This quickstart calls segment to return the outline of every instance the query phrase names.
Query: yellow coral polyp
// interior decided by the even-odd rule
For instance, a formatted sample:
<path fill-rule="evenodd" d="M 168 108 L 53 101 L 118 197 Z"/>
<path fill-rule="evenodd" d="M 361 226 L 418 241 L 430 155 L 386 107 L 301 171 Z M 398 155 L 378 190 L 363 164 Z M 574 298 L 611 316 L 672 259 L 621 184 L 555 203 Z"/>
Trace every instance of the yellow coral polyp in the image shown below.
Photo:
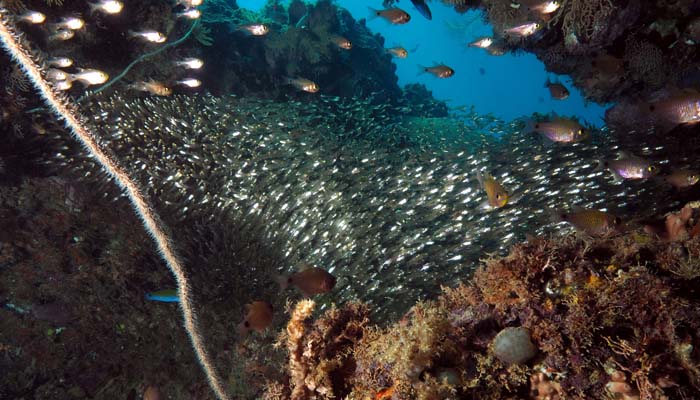
<path fill-rule="evenodd" d="M 589 289 L 595 289 L 599 288 L 602 284 L 601 279 L 598 275 L 594 274 L 590 274 L 587 281 L 586 286 Z"/>

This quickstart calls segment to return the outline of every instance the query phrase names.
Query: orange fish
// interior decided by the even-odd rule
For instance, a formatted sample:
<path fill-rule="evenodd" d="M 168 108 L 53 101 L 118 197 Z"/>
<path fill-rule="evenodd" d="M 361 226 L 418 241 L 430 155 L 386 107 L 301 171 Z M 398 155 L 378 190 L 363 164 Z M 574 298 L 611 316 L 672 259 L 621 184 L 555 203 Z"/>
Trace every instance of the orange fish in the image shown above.
<path fill-rule="evenodd" d="M 347 39 L 341 36 L 337 35 L 332 35 L 331 37 L 331 41 L 338 47 L 345 50 L 351 50 L 352 48 L 352 43 Z"/>
<path fill-rule="evenodd" d="M 168 96 L 172 94 L 172 90 L 164 84 L 156 81 L 151 80 L 146 82 L 142 81 L 133 83 L 129 87 L 135 90 L 143 91 L 148 92 L 155 95 L 162 96 Z"/>
<path fill-rule="evenodd" d="M 398 46 L 397 47 L 387 48 L 386 51 L 393 56 L 399 58 L 405 58 L 408 56 L 408 52 L 405 48 Z"/>
<path fill-rule="evenodd" d="M 394 392 L 394 386 L 391 386 L 391 387 L 381 390 L 375 395 L 374 400 L 381 400 L 390 399 L 392 396 Z"/>
<path fill-rule="evenodd" d="M 496 181 L 494 177 L 487 173 L 484 175 L 477 171 L 477 179 L 481 187 L 487 193 L 487 199 L 481 206 L 488 209 L 499 208 L 503 207 L 508 203 L 509 197 L 507 192 L 498 181 Z"/>
<path fill-rule="evenodd" d="M 622 223 L 621 219 L 609 213 L 593 209 L 584 209 L 579 207 L 575 207 L 573 212 L 569 213 L 562 213 L 557 216 L 558 220 L 566 222 L 572 225 L 576 230 L 584 232 L 590 235 L 599 236 L 611 233 L 618 229 Z"/>
<path fill-rule="evenodd" d="M 333 289 L 336 283 L 336 278 L 325 270 L 317 267 L 310 267 L 301 271 L 288 276 L 280 276 L 276 278 L 282 290 L 285 290 L 290 284 L 295 286 L 301 290 L 305 296 L 310 297 L 314 295 L 328 292 Z"/>
<path fill-rule="evenodd" d="M 291 85 L 300 90 L 310 93 L 315 93 L 319 91 L 319 86 L 314 82 L 304 78 L 285 78 L 285 83 Z"/>
<path fill-rule="evenodd" d="M 255 36 L 263 36 L 269 33 L 269 28 L 267 25 L 259 23 L 250 24 L 242 25 L 236 28 L 239 31 L 245 32 L 247 34 Z"/>
<path fill-rule="evenodd" d="M 697 171 L 685 170 L 675 170 L 669 175 L 663 177 L 664 182 L 668 183 L 678 189 L 686 188 L 692 186 L 696 184 L 700 181 L 700 175 Z"/>
<path fill-rule="evenodd" d="M 684 124 L 694 124 L 700 122 L 700 92 L 693 90 L 685 90 L 677 94 L 652 103 L 648 105 L 648 110 L 653 117 L 657 119 L 662 129 L 667 132 L 679 125 Z"/>
<path fill-rule="evenodd" d="M 551 82 L 548 77 L 545 83 L 545 87 L 549 89 L 551 97 L 557 100 L 563 100 L 569 97 L 570 93 L 566 87 L 562 84 L 558 82 Z"/>
<path fill-rule="evenodd" d="M 254 330 L 260 332 L 267 328 L 272 323 L 273 311 L 272 305 L 264 301 L 256 301 L 245 305 L 245 308 L 247 313 L 243 321 L 238 324 L 238 332 L 241 337 L 245 337 L 249 331 Z"/>
<path fill-rule="evenodd" d="M 537 132 L 541 134 L 552 142 L 569 143 L 575 143 L 584 140 L 588 137 L 588 132 L 582 127 L 578 121 L 571 119 L 558 117 L 556 114 L 553 114 L 554 118 L 550 121 L 545 121 L 539 122 L 533 121 L 529 121 L 524 132 Z"/>
<path fill-rule="evenodd" d="M 420 65 L 418 66 L 419 70 L 419 75 L 426 72 L 430 73 L 439 78 L 448 78 L 454 75 L 454 70 L 451 68 L 443 64 L 439 64 L 431 67 L 425 67 Z"/>
<path fill-rule="evenodd" d="M 369 7 L 370 13 L 369 20 L 379 17 L 381 17 L 393 24 L 404 24 L 410 21 L 411 18 L 409 14 L 399 8 L 390 8 L 382 10 L 377 10 Z"/>

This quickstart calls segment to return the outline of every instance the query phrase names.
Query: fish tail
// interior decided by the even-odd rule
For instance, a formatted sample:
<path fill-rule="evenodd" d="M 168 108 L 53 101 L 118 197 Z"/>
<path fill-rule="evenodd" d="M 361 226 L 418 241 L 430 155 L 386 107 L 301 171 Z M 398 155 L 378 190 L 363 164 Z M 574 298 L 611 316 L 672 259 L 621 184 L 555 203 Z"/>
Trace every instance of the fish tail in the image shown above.
<path fill-rule="evenodd" d="M 380 16 L 380 11 L 371 7 L 368 7 L 369 13 L 369 15 L 367 19 L 369 21 L 373 20 Z"/>
<path fill-rule="evenodd" d="M 421 75 L 427 72 L 427 67 L 423 66 L 419 64 L 418 66 L 417 64 L 418 70 L 418 71 L 417 75 Z"/>
<path fill-rule="evenodd" d="M 283 84 L 286 85 L 294 85 L 294 78 L 286 76 L 283 76 L 282 79 Z"/>
<path fill-rule="evenodd" d="M 528 133 L 536 132 L 538 127 L 538 122 L 531 118 L 524 119 L 525 125 L 524 129 L 520 132 L 527 134 Z"/>
<path fill-rule="evenodd" d="M 245 326 L 245 319 L 244 321 L 240 322 L 237 326 L 238 335 L 241 340 L 247 337 L 249 330 L 250 329 Z"/>
<path fill-rule="evenodd" d="M 548 213 L 549 219 L 551 222 L 556 224 L 562 222 L 567 222 L 569 214 L 566 213 L 562 211 L 554 210 L 550 210 Z"/>
<path fill-rule="evenodd" d="M 476 178 L 481 188 L 484 188 L 484 177 L 481 171 L 479 170 L 477 170 L 476 174 Z"/>

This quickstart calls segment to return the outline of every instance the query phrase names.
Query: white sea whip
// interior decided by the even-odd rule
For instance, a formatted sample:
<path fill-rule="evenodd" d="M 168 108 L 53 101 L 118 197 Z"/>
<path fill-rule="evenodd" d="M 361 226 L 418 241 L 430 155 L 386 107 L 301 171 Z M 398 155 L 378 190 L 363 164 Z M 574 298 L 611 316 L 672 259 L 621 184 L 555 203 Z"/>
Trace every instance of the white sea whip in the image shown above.
<path fill-rule="evenodd" d="M 94 135 L 84 122 L 76 108 L 65 95 L 54 89 L 44 77 L 41 66 L 32 57 L 28 47 L 13 27 L 5 10 L 0 9 L 0 41 L 2 46 L 25 73 L 43 98 L 47 106 L 56 116 L 64 121 L 66 127 L 72 134 L 98 162 L 106 173 L 113 178 L 127 196 L 134 210 L 140 218 L 144 227 L 154 240 L 159 253 L 174 276 L 177 283 L 180 308 L 183 318 L 185 327 L 200 364 L 204 370 L 211 387 L 219 399 L 228 400 L 228 396 L 207 352 L 197 322 L 191 299 L 191 288 L 182 263 L 173 246 L 172 242 L 155 211 L 151 208 L 142 192 L 136 184 L 128 175 L 125 170 L 100 147 Z"/>

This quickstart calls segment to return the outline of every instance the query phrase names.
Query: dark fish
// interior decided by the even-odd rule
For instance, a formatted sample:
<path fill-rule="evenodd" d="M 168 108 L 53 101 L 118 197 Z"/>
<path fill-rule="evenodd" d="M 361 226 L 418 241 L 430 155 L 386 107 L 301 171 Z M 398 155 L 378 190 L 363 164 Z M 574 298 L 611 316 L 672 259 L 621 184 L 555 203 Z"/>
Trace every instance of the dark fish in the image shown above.
<path fill-rule="evenodd" d="M 390 8 L 382 10 L 378 10 L 368 7 L 370 11 L 370 15 L 368 19 L 371 20 L 377 17 L 382 17 L 387 21 L 393 24 L 404 24 L 410 21 L 410 15 L 401 9 L 397 8 Z"/>
<path fill-rule="evenodd" d="M 443 64 L 439 64 L 434 66 L 428 67 L 418 65 L 419 72 L 418 73 L 419 75 L 426 72 L 430 73 L 439 78 L 448 78 L 454 75 L 454 70 L 451 68 Z"/>
<path fill-rule="evenodd" d="M 425 2 L 425 0 L 411 0 L 411 1 L 414 6 L 420 13 L 422 15 L 428 20 L 432 20 L 432 15 L 431 11 L 428 6 Z"/>
<path fill-rule="evenodd" d="M 560 83 L 550 81 L 548 77 L 545 85 L 549 90 L 552 98 L 558 100 L 563 100 L 569 97 L 570 93 L 566 87 Z"/>

